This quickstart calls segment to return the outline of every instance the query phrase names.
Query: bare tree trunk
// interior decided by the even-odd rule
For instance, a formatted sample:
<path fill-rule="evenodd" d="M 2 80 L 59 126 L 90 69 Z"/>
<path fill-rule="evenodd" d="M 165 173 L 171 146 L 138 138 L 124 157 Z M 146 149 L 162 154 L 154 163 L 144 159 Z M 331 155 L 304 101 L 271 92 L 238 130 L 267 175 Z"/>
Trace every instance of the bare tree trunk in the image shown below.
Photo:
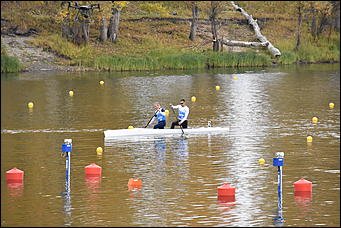
<path fill-rule="evenodd" d="M 261 34 L 260 29 L 258 25 L 256 20 L 253 19 L 251 15 L 248 15 L 246 11 L 245 11 L 237 5 L 232 1 L 231 2 L 232 6 L 238 11 L 240 12 L 248 19 L 249 23 L 250 24 L 252 25 L 254 30 L 257 37 L 262 43 L 267 42 L 270 44 L 267 46 L 268 50 L 272 52 L 275 57 L 281 56 L 281 52 L 270 43 L 266 38 L 266 37 Z"/>
<path fill-rule="evenodd" d="M 120 16 L 120 11 L 114 8 L 112 8 L 112 11 L 113 15 L 110 19 L 110 22 L 108 30 L 108 39 L 112 42 L 116 42 L 117 40 L 119 24 Z"/>
<path fill-rule="evenodd" d="M 301 42 L 301 32 L 302 16 L 302 8 L 301 4 L 299 4 L 298 9 L 298 21 L 297 32 L 297 36 L 295 50 L 298 50 L 300 46 Z"/>
<path fill-rule="evenodd" d="M 312 15 L 311 28 L 311 35 L 312 35 L 314 39 L 316 39 L 317 31 L 316 17 L 316 13 L 317 13 L 315 8 L 312 8 L 311 11 Z"/>
<path fill-rule="evenodd" d="M 84 21 L 82 23 L 82 27 L 83 37 L 82 35 L 84 42 L 84 43 L 86 46 L 89 42 L 89 36 L 90 24 L 88 22 Z"/>
<path fill-rule="evenodd" d="M 333 23 L 333 28 L 337 31 L 339 32 L 340 30 L 340 1 L 330 1 L 332 5 L 332 9 Z"/>
<path fill-rule="evenodd" d="M 263 43 L 257 42 L 252 42 L 236 41 L 224 39 L 221 39 L 222 44 L 226 45 L 227 46 L 232 46 L 249 47 L 266 47 L 270 44 L 267 42 Z"/>
<path fill-rule="evenodd" d="M 335 27 L 336 31 L 340 32 L 340 2 L 337 2 L 338 6 L 336 7 L 335 14 Z"/>
<path fill-rule="evenodd" d="M 216 4 L 213 0 L 211 3 L 211 7 L 210 18 L 209 16 L 211 23 L 211 28 L 213 43 L 213 51 L 219 51 L 219 44 L 218 37 L 217 24 L 216 20 L 217 12 L 217 2 Z"/>
<path fill-rule="evenodd" d="M 65 18 L 62 23 L 61 28 L 62 37 L 69 39 L 71 39 L 73 35 L 72 28 L 70 24 L 70 22 L 68 18 Z"/>
<path fill-rule="evenodd" d="M 106 19 L 104 18 L 102 18 L 100 28 L 100 40 L 101 42 L 105 42 L 107 39 L 107 28 Z"/>
<path fill-rule="evenodd" d="M 73 27 L 73 43 L 79 46 L 83 44 L 84 40 L 83 39 L 82 32 L 83 34 L 82 30 L 82 26 L 81 23 L 77 22 L 74 22 Z"/>
<path fill-rule="evenodd" d="M 196 35 L 198 19 L 198 12 L 199 8 L 197 7 L 195 3 L 193 3 L 192 10 L 192 17 L 191 28 L 190 32 L 189 39 L 193 41 L 195 39 Z"/>
<path fill-rule="evenodd" d="M 328 19 L 326 15 L 324 14 L 323 13 L 322 18 L 319 24 L 317 31 L 317 36 L 319 36 L 323 31 L 328 23 Z"/>

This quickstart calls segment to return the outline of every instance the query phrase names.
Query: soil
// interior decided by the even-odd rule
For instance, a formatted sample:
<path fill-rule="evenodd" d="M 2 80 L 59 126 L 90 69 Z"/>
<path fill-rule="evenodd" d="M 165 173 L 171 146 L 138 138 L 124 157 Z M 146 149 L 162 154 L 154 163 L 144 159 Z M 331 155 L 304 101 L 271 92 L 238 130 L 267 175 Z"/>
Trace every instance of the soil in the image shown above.
<path fill-rule="evenodd" d="M 12 34 L 11 35 L 7 35 L 1 34 L 1 42 L 6 51 L 9 56 L 13 56 L 17 57 L 19 61 L 23 64 L 25 73 L 26 72 L 58 71 L 63 72 L 73 71 L 71 72 L 77 71 L 81 71 L 77 67 L 61 65 L 56 64 L 58 57 L 52 53 L 45 51 L 41 48 L 35 47 L 31 45 L 27 41 L 33 40 L 35 38 L 31 36 L 20 36 Z"/>

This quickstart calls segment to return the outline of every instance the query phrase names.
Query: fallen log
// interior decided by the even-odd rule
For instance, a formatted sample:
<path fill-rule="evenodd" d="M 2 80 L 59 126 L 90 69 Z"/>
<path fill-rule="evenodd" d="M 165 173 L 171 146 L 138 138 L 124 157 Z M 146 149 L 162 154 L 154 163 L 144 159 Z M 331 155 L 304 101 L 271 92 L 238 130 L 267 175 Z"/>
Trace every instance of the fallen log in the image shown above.
<path fill-rule="evenodd" d="M 234 8 L 236 10 L 242 13 L 248 20 L 249 24 L 251 24 L 252 25 L 256 35 L 259 40 L 263 43 L 268 42 L 267 49 L 272 52 L 275 57 L 277 57 L 281 56 L 281 52 L 270 43 L 266 38 L 266 37 L 261 34 L 260 29 L 257 23 L 257 21 L 252 18 L 252 16 L 247 13 L 247 12 L 237 5 L 232 1 L 230 1 L 230 2 Z"/>
<path fill-rule="evenodd" d="M 228 46 L 232 46 L 249 47 L 267 47 L 269 44 L 269 42 L 251 42 L 237 41 L 222 39 L 221 38 L 221 42 L 225 45 Z"/>

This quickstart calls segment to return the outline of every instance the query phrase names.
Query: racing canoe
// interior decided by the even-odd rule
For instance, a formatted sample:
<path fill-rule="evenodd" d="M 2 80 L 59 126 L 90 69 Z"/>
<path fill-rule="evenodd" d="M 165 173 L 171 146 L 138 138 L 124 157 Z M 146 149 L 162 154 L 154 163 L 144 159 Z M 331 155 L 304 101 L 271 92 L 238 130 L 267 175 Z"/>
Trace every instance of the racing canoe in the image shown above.
<path fill-rule="evenodd" d="M 104 137 L 107 138 L 125 137 L 132 136 L 138 136 L 159 135 L 182 135 L 182 132 L 180 128 L 170 129 L 161 129 L 141 128 L 135 128 L 131 129 L 127 129 L 105 130 L 104 133 Z M 198 134 L 217 133 L 221 133 L 228 132 L 230 128 L 224 127 L 201 127 L 199 128 L 189 128 L 183 129 L 185 135 L 188 134 Z"/>

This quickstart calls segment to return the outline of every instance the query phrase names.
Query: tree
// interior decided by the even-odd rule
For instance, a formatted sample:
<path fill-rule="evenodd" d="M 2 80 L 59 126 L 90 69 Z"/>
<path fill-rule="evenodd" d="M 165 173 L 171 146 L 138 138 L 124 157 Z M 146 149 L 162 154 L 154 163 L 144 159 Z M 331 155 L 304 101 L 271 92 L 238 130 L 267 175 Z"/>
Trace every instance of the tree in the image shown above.
<path fill-rule="evenodd" d="M 189 39 L 193 41 L 195 39 L 196 35 L 198 20 L 199 8 L 197 4 L 197 2 L 193 1 L 191 2 L 192 8 L 192 16 L 191 27 L 190 32 Z"/>
<path fill-rule="evenodd" d="M 300 1 L 298 1 L 297 4 L 297 12 L 298 18 L 297 16 L 298 22 L 297 28 L 296 41 L 295 50 L 297 51 L 299 49 L 301 42 L 301 31 L 302 19 L 303 3 Z"/>
<path fill-rule="evenodd" d="M 219 13 L 225 8 L 224 6 L 225 2 L 213 1 L 211 1 L 210 4 L 209 19 L 211 22 L 211 28 L 213 43 L 213 51 L 219 51 L 220 49 L 221 44 L 218 33 L 218 29 L 217 18 Z"/>
<path fill-rule="evenodd" d="M 110 41 L 115 43 L 117 41 L 119 29 L 119 25 L 121 10 L 128 5 L 129 2 L 127 1 L 111 1 L 113 2 L 112 11 L 112 15 L 113 15 L 110 19 L 108 30 L 108 38 Z"/>

